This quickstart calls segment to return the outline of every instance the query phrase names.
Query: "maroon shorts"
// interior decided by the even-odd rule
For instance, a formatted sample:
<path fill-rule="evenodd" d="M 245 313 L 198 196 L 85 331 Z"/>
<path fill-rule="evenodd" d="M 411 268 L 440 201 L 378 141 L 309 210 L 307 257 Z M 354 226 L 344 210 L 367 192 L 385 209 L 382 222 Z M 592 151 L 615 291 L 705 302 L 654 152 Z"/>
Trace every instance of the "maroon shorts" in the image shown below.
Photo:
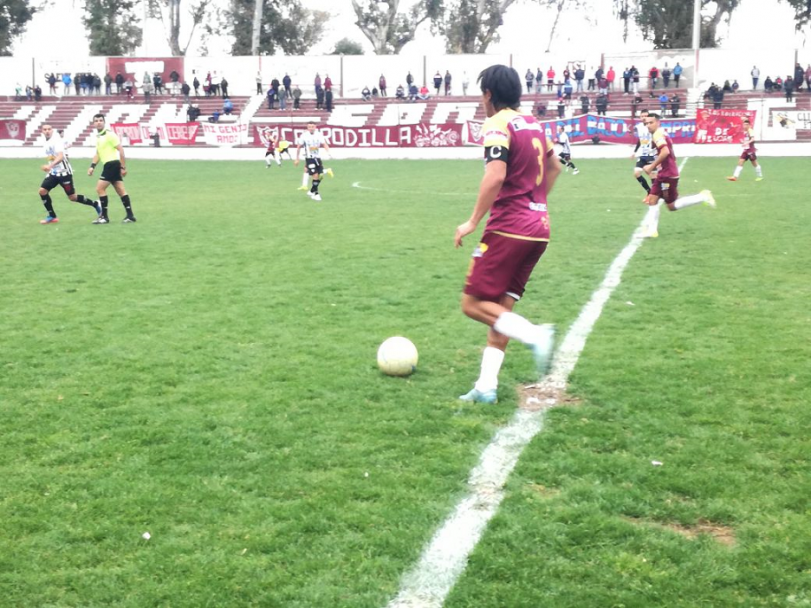
<path fill-rule="evenodd" d="M 548 242 L 529 240 L 507 237 L 492 232 L 483 234 L 481 242 L 474 251 L 464 289 L 464 293 L 482 300 L 497 302 L 507 294 L 518 300 L 523 295 L 525 287 L 535 266 L 547 248 Z"/>
<path fill-rule="evenodd" d="M 757 160 L 756 151 L 745 150 L 740 154 L 740 159 L 746 161 L 755 161 Z"/>
<path fill-rule="evenodd" d="M 649 193 L 663 199 L 667 203 L 672 203 L 676 201 L 678 197 L 678 184 L 679 178 L 655 177 Z"/>

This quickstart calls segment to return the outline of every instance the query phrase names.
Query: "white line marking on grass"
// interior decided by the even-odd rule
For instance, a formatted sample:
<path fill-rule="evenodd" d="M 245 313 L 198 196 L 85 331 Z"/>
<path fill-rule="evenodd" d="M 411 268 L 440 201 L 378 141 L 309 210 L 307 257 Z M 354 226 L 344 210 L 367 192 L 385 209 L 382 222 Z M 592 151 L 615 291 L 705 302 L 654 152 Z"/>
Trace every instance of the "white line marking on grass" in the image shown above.
<path fill-rule="evenodd" d="M 384 188 L 378 188 L 365 186 L 361 185 L 361 182 L 353 182 L 351 187 L 359 189 L 379 192 L 405 194 L 425 196 L 459 196 L 475 198 L 478 194 L 472 193 L 457 192 L 453 193 L 445 192 L 421 192 L 405 190 L 395 190 Z"/>
<path fill-rule="evenodd" d="M 544 411 L 532 411 L 518 410 L 508 425 L 498 431 L 483 452 L 477 465 L 471 472 L 468 482 L 469 493 L 456 506 L 426 547 L 416 565 L 403 577 L 398 595 L 388 604 L 388 608 L 440 608 L 466 566 L 468 557 L 475 547 L 504 497 L 503 489 L 524 448 L 543 428 Z M 558 347 L 550 374 L 543 379 L 539 386 L 543 389 L 563 390 L 585 346 L 587 338 L 600 316 L 604 306 L 619 283 L 624 270 L 642 243 L 643 220 L 633 234 L 630 241 L 611 264 L 600 286 L 594 292 Z M 546 405 L 556 405 L 556 400 L 550 399 Z M 679 168 L 680 172 L 687 161 L 686 157 Z"/>

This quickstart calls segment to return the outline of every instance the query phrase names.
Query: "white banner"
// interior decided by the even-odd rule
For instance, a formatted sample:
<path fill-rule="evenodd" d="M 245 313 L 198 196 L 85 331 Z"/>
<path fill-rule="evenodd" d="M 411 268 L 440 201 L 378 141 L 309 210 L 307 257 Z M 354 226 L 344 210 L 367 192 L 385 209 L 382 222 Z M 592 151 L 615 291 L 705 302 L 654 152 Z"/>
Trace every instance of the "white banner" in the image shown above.
<path fill-rule="evenodd" d="M 218 123 L 200 122 L 202 127 L 206 144 L 214 146 L 233 146 L 248 143 L 248 124 L 235 122 L 233 123 Z"/>

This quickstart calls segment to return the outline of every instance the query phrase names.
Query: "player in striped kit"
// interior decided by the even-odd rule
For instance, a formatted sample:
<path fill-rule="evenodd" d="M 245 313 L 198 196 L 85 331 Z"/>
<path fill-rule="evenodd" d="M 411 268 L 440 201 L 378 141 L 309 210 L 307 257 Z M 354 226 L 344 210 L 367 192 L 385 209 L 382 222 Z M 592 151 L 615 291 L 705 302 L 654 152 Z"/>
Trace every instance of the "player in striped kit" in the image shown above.
<path fill-rule="evenodd" d="M 51 125 L 44 124 L 41 131 L 45 139 L 44 150 L 48 162 L 40 167 L 47 175 L 39 189 L 39 195 L 48 214 L 46 218 L 40 221 L 41 224 L 50 224 L 59 222 L 58 217 L 53 207 L 50 191 L 56 187 L 61 185 L 65 193 L 71 201 L 93 207 L 98 215 L 102 212 L 100 203 L 75 192 L 73 181 L 73 171 L 67 154 L 65 150 L 66 146 L 60 134 L 55 132 Z"/>
<path fill-rule="evenodd" d="M 321 175 L 325 172 L 321 158 L 321 148 L 329 155 L 329 147 L 322 133 L 316 131 L 316 123 L 312 121 L 307 124 L 307 132 L 302 134 L 299 140 L 294 165 L 298 167 L 301 149 L 304 148 L 305 152 L 305 165 L 307 170 L 307 174 L 312 177 L 312 185 L 308 193 L 311 198 L 316 201 L 322 200 L 318 190 L 321 180 Z M 331 174 L 331 169 L 327 169 L 326 173 Z"/>
<path fill-rule="evenodd" d="M 559 125 L 557 129 L 557 138 L 556 142 L 561 146 L 561 151 L 558 155 L 563 166 L 565 166 L 568 173 L 568 167 L 573 169 L 572 175 L 577 175 L 579 171 L 571 160 L 571 147 L 569 138 L 563 126 Z"/>
<path fill-rule="evenodd" d="M 656 156 L 653 151 L 651 134 L 646 124 L 646 119 L 649 113 L 647 109 L 640 110 L 640 122 L 635 127 L 635 132 L 637 139 L 636 146 L 631 158 L 636 158 L 637 162 L 634 171 L 634 176 L 646 192 L 650 194 L 650 187 L 644 176 L 644 167 L 650 164 L 655 160 Z"/>

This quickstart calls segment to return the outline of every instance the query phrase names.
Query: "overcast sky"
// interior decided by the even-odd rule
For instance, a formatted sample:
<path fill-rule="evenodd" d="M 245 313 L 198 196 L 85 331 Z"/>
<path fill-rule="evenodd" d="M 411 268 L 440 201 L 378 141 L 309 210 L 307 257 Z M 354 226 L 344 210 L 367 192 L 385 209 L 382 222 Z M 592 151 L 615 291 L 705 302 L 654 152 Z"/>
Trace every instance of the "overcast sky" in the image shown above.
<path fill-rule="evenodd" d="M 82 0 L 56 0 L 48 10 L 36 15 L 14 48 L 14 56 L 44 56 L 55 53 L 62 57 L 88 55 L 87 35 L 81 22 Z M 622 40 L 622 28 L 611 12 L 612 0 L 587 0 L 591 5 L 588 11 L 565 14 L 558 26 L 552 52 L 563 52 L 567 48 L 576 48 L 581 54 L 608 50 L 644 50 L 651 47 L 633 35 L 626 45 Z M 734 14 L 729 32 L 724 30 L 724 46 L 732 48 L 766 43 L 801 48 L 807 43 L 802 35 L 795 35 L 792 9 L 778 0 L 742 0 L 741 5 Z M 488 52 L 530 52 L 543 53 L 546 49 L 554 13 L 541 7 L 534 0 L 517 0 L 503 16 L 504 24 L 499 30 L 501 41 L 489 47 Z M 307 8 L 326 11 L 330 16 L 323 41 L 313 50 L 317 54 L 328 54 L 338 40 L 347 37 L 361 43 L 369 53 L 371 46 L 355 24 L 351 0 L 302 0 Z M 442 40 L 431 35 L 429 25 L 425 23 L 418 33 L 417 40 L 403 48 L 403 54 L 443 54 L 444 48 Z M 169 50 L 159 21 L 149 20 L 147 30 L 147 42 L 138 55 L 165 56 Z M 208 44 L 210 54 L 227 54 L 230 42 L 224 38 L 218 41 L 210 40 Z M 189 47 L 188 55 L 195 55 L 200 43 L 198 34 Z M 406 10 L 416 0 L 401 0 L 401 10 Z M 59 44 L 42 44 L 59 39 Z M 222 5 L 229 0 L 214 0 Z M 181 43 L 186 43 L 182 34 Z"/>

